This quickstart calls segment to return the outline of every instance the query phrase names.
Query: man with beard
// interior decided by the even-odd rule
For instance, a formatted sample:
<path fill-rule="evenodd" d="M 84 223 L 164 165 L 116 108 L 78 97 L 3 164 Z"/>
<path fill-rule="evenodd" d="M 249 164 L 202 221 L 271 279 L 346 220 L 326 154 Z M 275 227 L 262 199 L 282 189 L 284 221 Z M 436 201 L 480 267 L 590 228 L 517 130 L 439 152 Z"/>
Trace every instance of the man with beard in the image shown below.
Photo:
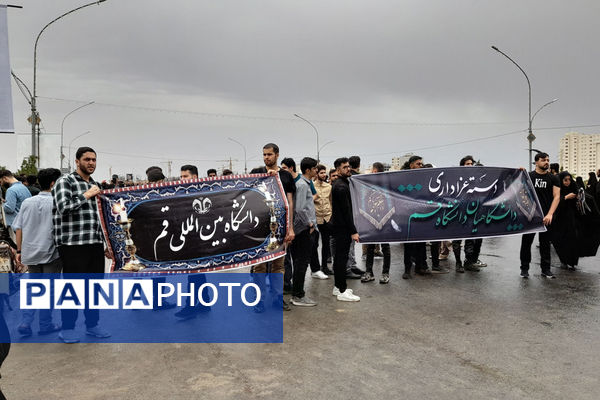
<path fill-rule="evenodd" d="M 541 276 L 547 278 L 555 278 L 551 270 L 550 228 L 554 214 L 560 202 L 560 185 L 557 177 L 549 173 L 549 157 L 547 153 L 537 153 L 534 158 L 535 162 L 535 170 L 528 173 L 533 184 L 544 215 L 543 220 L 544 225 L 548 228 L 548 231 L 538 233 L 541 262 L 540 264 L 542 272 Z M 520 253 L 521 267 L 521 278 L 529 278 L 529 265 L 531 261 L 531 246 L 534 239 L 535 233 L 529 233 L 522 236 Z"/>
<path fill-rule="evenodd" d="M 52 190 L 53 200 L 53 217 L 54 237 L 61 259 L 64 273 L 104 273 L 104 250 L 103 239 L 97 209 L 96 197 L 101 191 L 97 183 L 91 176 L 96 168 L 96 153 L 91 147 L 80 147 L 76 153 L 76 171 L 72 173 L 59 178 Z M 79 310 L 61 309 L 62 329 L 58 337 L 66 343 L 77 343 L 80 339 L 74 329 Z M 99 309 L 84 309 L 86 334 L 100 338 L 106 338 L 112 336 L 98 325 L 99 317 Z"/>
<path fill-rule="evenodd" d="M 275 143 L 269 143 L 263 146 L 263 159 L 265 166 L 253 169 L 251 174 L 262 173 L 267 173 L 272 175 L 278 174 L 284 190 L 288 203 L 287 218 L 288 216 L 288 227 L 284 241 L 285 245 L 289 244 L 293 241 L 295 234 L 293 228 L 294 224 L 293 220 L 294 206 L 293 196 L 296 191 L 296 187 L 292 175 L 278 166 L 279 148 Z M 272 291 L 274 289 L 277 296 L 272 303 L 280 308 L 282 305 L 284 310 L 289 311 L 290 307 L 283 299 L 283 286 L 284 258 L 282 257 L 271 261 L 271 269 L 272 277 L 276 276 L 280 278 L 275 282 L 271 282 Z M 258 264 L 253 267 L 253 275 L 263 294 L 264 290 L 265 284 L 265 278 L 263 274 L 267 272 L 267 262 Z M 265 306 L 262 299 L 254 308 L 255 312 L 260 313 L 265 312 Z"/>
<path fill-rule="evenodd" d="M 331 196 L 332 186 L 327 181 L 327 168 L 323 165 L 317 165 L 317 178 L 315 182 L 315 186 L 317 194 L 314 201 L 316 213 L 318 230 L 321 238 L 321 261 L 319 262 L 318 252 L 319 234 L 314 241 L 312 250 L 311 263 L 312 276 L 318 278 L 323 278 L 319 275 L 319 272 L 327 277 L 327 275 L 333 275 L 333 271 L 328 268 L 327 261 L 330 257 L 330 233 L 327 225 L 331 218 L 332 213 L 331 202 Z"/>
<path fill-rule="evenodd" d="M 352 289 L 347 288 L 346 281 L 346 268 L 351 242 L 358 242 L 359 236 L 355 227 L 353 219 L 351 198 L 348 178 L 351 176 L 350 166 L 347 158 L 343 157 L 335 160 L 334 165 L 338 171 L 339 178 L 334 183 L 332 187 L 332 215 L 330 223 L 335 242 L 334 265 L 334 271 L 335 285 L 332 293 L 340 301 L 354 302 L 360 301 L 360 297 L 353 294 Z"/>

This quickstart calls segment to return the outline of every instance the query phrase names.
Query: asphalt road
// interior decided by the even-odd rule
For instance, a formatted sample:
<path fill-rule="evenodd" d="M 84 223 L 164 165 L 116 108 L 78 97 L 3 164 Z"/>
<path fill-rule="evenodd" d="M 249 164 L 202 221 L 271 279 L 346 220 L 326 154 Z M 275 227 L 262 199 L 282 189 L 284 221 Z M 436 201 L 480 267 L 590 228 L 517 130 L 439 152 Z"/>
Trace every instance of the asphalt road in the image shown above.
<path fill-rule="evenodd" d="M 307 280 L 308 295 L 320 303 L 315 308 L 295 308 L 284 314 L 284 344 L 14 344 L 2 370 L 1 387 L 8 399 L 284 399 L 288 400 L 323 399 L 597 399 L 600 391 L 600 267 L 599 257 L 582 259 L 579 272 L 560 270 L 557 257 L 553 253 L 553 270 L 558 278 L 550 281 L 541 277 L 538 265 L 532 265 L 530 280 L 519 278 L 519 236 L 484 240 L 481 258 L 490 265 L 479 272 L 455 273 L 453 257 L 441 263 L 451 267 L 450 273 L 402 280 L 402 245 L 392 246 L 391 282 L 387 285 L 350 281 L 350 286 L 361 298 L 360 303 L 341 303 L 331 295 L 333 280 Z M 378 280 L 382 260 L 376 260 L 375 275 Z M 534 263 L 540 259 L 533 245 Z"/>

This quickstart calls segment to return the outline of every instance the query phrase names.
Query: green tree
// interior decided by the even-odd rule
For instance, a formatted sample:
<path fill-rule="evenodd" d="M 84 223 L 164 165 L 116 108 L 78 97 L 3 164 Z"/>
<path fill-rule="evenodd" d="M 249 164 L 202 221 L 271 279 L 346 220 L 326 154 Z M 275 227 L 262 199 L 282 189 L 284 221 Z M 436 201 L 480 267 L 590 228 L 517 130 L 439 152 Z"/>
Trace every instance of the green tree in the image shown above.
<path fill-rule="evenodd" d="M 15 173 L 18 175 L 37 175 L 38 171 L 37 166 L 36 168 L 37 157 L 33 155 L 31 155 L 23 159 L 20 169 Z"/>

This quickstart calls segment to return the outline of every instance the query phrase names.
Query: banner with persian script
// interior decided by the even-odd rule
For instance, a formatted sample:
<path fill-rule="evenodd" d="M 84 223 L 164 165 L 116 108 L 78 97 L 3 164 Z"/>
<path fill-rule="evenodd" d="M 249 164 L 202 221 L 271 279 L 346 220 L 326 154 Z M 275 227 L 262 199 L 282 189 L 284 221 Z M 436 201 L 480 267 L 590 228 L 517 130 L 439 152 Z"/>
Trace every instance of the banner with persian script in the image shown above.
<path fill-rule="evenodd" d="M 361 243 L 414 242 L 479 238 L 545 231 L 541 207 L 528 174 L 520 169 L 475 166 L 471 167 L 428 168 L 352 176 L 350 180 L 354 220 Z"/>
<path fill-rule="evenodd" d="M 0 5 L 0 133 L 14 133 L 13 109 L 11 91 L 11 70 L 9 56 L 8 27 L 7 20 L 7 10 L 6 5 Z"/>
<path fill-rule="evenodd" d="M 103 191 L 98 198 L 98 207 L 105 237 L 113 257 L 112 271 L 159 272 L 205 272 L 237 268 L 271 260 L 285 255 L 283 242 L 287 229 L 287 202 L 278 176 L 255 174 L 153 184 Z"/>

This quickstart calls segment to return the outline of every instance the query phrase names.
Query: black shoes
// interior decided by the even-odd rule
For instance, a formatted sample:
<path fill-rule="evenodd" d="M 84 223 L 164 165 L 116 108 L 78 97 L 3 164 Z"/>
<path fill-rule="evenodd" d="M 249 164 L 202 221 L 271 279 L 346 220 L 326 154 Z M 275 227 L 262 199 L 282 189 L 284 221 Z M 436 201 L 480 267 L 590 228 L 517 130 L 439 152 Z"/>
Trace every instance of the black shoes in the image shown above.
<path fill-rule="evenodd" d="M 520 276 L 525 279 L 527 279 L 529 276 L 528 271 L 524 270 L 521 270 Z"/>
<path fill-rule="evenodd" d="M 200 305 L 192 306 L 187 305 L 179 311 L 174 314 L 174 316 L 182 320 L 186 320 L 190 319 L 195 318 L 197 314 L 211 311 L 211 306 L 204 306 Z"/>
<path fill-rule="evenodd" d="M 541 276 L 544 278 L 552 279 L 556 279 L 556 276 L 549 270 L 545 270 L 547 271 L 542 271 Z"/>

